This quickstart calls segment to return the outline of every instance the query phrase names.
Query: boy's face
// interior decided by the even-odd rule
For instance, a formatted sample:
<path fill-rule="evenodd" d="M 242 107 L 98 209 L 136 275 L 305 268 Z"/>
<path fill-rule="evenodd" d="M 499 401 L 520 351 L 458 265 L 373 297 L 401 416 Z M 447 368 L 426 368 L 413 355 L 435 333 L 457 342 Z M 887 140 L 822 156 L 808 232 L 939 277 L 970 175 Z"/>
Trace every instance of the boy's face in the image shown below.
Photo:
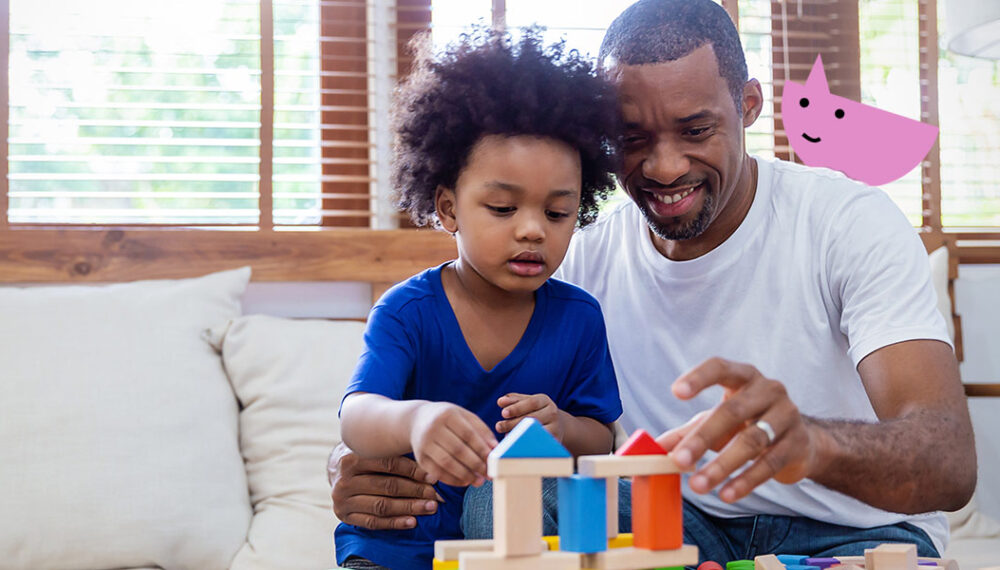
<path fill-rule="evenodd" d="M 564 258 L 577 219 L 581 193 L 581 166 L 579 152 L 563 142 L 548 138 L 490 135 L 482 138 L 473 148 L 458 178 L 455 189 L 439 189 L 437 200 L 437 215 L 444 229 L 456 234 L 460 262 L 488 283 L 510 293 L 534 292 L 554 272 Z"/>

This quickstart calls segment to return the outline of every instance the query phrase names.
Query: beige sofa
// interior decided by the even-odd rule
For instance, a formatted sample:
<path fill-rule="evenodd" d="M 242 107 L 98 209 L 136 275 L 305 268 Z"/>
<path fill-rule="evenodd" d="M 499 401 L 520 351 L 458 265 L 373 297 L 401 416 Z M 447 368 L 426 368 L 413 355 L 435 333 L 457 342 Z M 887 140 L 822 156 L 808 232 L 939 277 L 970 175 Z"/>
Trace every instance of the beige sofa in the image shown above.
<path fill-rule="evenodd" d="M 361 346 L 362 322 L 307 320 L 242 315 L 241 301 L 249 276 L 249 268 L 189 279 L 91 286 L 0 287 L 0 442 L 0 569 L 106 569 L 115 568 L 222 569 L 318 569 L 333 567 L 332 531 L 335 524 L 323 469 L 327 454 L 338 438 L 338 403 Z M 954 517 L 957 538 L 948 553 L 966 569 L 1000 564 L 1000 525 L 978 513 L 972 505 Z"/>

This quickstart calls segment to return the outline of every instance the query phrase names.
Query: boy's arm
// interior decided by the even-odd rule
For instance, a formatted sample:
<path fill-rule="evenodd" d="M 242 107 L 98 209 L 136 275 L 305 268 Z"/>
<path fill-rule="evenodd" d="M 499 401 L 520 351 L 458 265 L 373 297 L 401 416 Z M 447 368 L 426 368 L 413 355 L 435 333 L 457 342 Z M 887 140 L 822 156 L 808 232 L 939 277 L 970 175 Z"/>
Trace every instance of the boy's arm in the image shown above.
<path fill-rule="evenodd" d="M 410 436 L 412 429 L 412 421 L 418 408 L 427 401 L 421 400 L 398 401 L 376 394 L 361 392 L 354 392 L 346 397 L 342 405 L 341 414 L 341 431 L 343 442 L 352 450 L 364 457 L 386 457 L 402 455 L 412 451 Z"/>
<path fill-rule="evenodd" d="M 341 411 L 342 435 L 345 444 L 362 456 L 381 457 L 398 456 L 412 451 L 419 465 L 435 480 L 458 486 L 482 483 L 486 476 L 486 456 L 497 443 L 491 431 L 476 415 L 451 403 L 420 400 L 401 401 L 370 393 L 355 392 L 345 398 Z"/>
<path fill-rule="evenodd" d="M 510 393 L 499 398 L 497 403 L 502 409 L 502 415 L 505 419 L 497 423 L 496 430 L 501 433 L 510 432 L 524 417 L 532 417 L 536 419 L 575 456 L 608 453 L 613 449 L 613 430 L 611 426 L 589 417 L 575 416 L 558 408 L 548 395 L 542 394 L 529 395 L 514 393 Z"/>

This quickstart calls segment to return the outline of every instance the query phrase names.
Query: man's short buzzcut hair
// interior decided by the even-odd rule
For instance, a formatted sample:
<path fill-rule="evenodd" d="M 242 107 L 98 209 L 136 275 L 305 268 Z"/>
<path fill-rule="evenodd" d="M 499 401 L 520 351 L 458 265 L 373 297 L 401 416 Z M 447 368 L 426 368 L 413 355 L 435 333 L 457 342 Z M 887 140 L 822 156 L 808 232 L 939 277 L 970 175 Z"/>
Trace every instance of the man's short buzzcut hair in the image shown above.
<path fill-rule="evenodd" d="M 725 79 L 738 113 L 742 109 L 743 90 L 748 78 L 746 61 L 737 30 L 725 9 L 711 0 L 639 0 L 619 15 L 609 27 L 602 43 L 599 60 L 606 66 L 615 64 L 634 65 L 662 63 L 679 59 L 706 44 L 712 44 L 721 76 Z M 610 56 L 614 62 L 606 62 Z"/>

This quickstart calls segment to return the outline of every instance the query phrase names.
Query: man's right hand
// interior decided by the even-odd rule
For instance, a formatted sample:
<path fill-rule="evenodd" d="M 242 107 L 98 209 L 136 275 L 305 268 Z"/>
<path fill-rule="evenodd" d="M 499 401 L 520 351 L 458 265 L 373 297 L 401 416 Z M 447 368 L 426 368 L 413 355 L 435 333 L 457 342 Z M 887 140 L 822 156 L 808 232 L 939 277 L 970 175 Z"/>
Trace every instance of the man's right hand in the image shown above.
<path fill-rule="evenodd" d="M 416 524 L 415 516 L 435 513 L 440 498 L 430 483 L 430 477 L 411 459 L 404 457 L 381 459 L 369 459 L 360 457 L 341 443 L 331 452 L 327 467 L 334 513 L 344 523 L 374 530 L 413 528 Z"/>

